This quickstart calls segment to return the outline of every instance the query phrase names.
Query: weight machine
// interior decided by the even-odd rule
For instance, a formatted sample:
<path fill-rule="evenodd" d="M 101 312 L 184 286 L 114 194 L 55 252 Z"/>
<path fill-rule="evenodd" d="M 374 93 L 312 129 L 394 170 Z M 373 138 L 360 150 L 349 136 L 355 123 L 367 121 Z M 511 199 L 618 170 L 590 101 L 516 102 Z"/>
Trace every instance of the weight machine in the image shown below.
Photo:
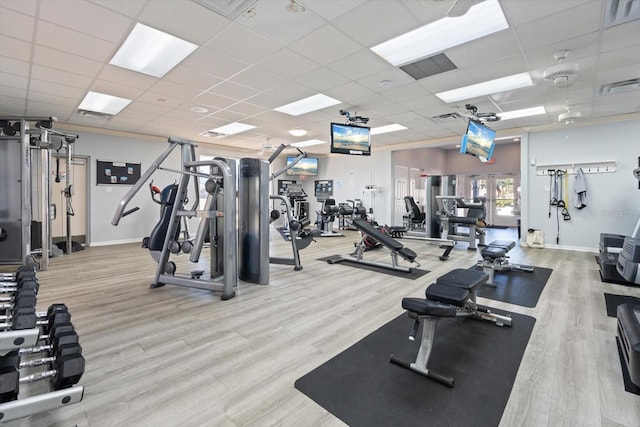
<path fill-rule="evenodd" d="M 41 270 L 48 270 L 50 256 L 57 254 L 53 247 L 51 235 L 51 222 L 55 214 L 55 209 L 51 202 L 51 150 L 58 150 L 64 146 L 68 148 L 79 136 L 57 131 L 52 128 L 57 119 L 53 117 L 0 117 L 0 195 L 0 264 L 34 265 Z M 40 255 L 40 262 L 36 261 L 34 255 Z"/>

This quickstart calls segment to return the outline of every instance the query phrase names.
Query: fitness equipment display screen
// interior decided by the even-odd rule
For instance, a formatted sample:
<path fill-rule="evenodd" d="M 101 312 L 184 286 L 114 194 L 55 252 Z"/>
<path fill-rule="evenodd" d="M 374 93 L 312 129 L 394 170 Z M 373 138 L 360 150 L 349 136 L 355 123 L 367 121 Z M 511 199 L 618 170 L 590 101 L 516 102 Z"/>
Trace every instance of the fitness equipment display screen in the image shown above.
<path fill-rule="evenodd" d="M 312 158 L 308 157 L 302 159 L 296 164 L 285 172 L 290 176 L 318 176 L 318 158 Z M 292 164 L 297 157 L 287 157 L 287 165 Z"/>
<path fill-rule="evenodd" d="M 494 146 L 494 140 L 496 132 L 488 127 L 478 122 L 470 120 L 468 124 L 467 130 L 465 135 L 463 135 L 460 153 L 465 154 L 469 154 L 477 157 L 484 162 L 490 160 L 493 154 Z"/>
<path fill-rule="evenodd" d="M 331 143 L 330 152 L 334 153 L 356 155 L 370 155 L 371 151 L 370 138 L 370 127 L 349 125 L 345 124 L 331 123 Z"/>

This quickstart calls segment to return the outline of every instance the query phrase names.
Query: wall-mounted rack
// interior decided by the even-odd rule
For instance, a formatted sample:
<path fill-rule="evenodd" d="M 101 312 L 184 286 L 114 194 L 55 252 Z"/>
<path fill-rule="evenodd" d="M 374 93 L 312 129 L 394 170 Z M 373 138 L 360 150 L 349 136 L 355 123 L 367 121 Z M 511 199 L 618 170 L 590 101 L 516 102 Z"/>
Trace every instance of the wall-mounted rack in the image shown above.
<path fill-rule="evenodd" d="M 584 174 L 603 173 L 615 173 L 617 168 L 617 161 L 600 161 L 598 162 L 581 162 L 569 163 L 547 164 L 536 165 L 536 175 L 540 176 L 544 176 L 548 175 L 548 170 L 562 170 L 569 174 L 575 174 L 581 168 Z"/>

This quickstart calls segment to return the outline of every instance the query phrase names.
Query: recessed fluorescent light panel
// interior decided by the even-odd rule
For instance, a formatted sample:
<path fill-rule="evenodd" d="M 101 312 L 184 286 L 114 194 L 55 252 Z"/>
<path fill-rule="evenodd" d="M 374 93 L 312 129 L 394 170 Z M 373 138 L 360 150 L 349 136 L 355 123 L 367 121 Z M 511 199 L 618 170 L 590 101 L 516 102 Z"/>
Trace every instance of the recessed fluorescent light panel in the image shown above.
<path fill-rule="evenodd" d="M 370 135 L 374 135 L 392 132 L 408 129 L 404 126 L 399 124 L 392 124 L 390 125 L 383 126 L 372 128 L 370 130 Z"/>
<path fill-rule="evenodd" d="M 113 115 L 117 114 L 129 104 L 132 100 L 95 92 L 89 91 L 81 103 L 78 108 L 84 110 L 106 114 Z"/>
<path fill-rule="evenodd" d="M 137 23 L 123 44 L 111 60 L 109 64 L 160 78 L 173 68 L 195 50 L 199 46 L 142 24 Z"/>
<path fill-rule="evenodd" d="M 532 116 L 537 115 L 546 114 L 546 110 L 545 110 L 544 106 L 539 106 L 530 108 L 511 111 L 499 113 L 495 114 L 502 120 L 506 120 Z"/>
<path fill-rule="evenodd" d="M 298 147 L 305 147 L 324 144 L 328 143 L 325 141 L 315 139 L 311 139 L 311 140 L 304 141 L 293 143 L 292 142 L 291 146 Z"/>
<path fill-rule="evenodd" d="M 497 0 L 485 0 L 473 6 L 465 15 L 458 17 L 446 17 L 377 45 L 370 49 L 393 65 L 398 66 L 445 50 L 505 29 L 509 27 L 503 12 Z"/>
<path fill-rule="evenodd" d="M 273 109 L 273 110 L 295 116 L 298 116 L 310 112 L 336 105 L 341 103 L 341 101 L 322 94 L 317 94 L 279 107 Z"/>
<path fill-rule="evenodd" d="M 226 135 L 231 135 L 239 133 L 255 128 L 255 126 L 241 123 L 239 122 L 234 122 L 229 124 L 210 130 L 213 132 Z"/>
<path fill-rule="evenodd" d="M 533 86 L 533 82 L 528 72 L 513 75 L 484 82 L 434 94 L 446 103 L 456 102 L 462 100 L 469 99 L 515 89 L 526 87 Z"/>

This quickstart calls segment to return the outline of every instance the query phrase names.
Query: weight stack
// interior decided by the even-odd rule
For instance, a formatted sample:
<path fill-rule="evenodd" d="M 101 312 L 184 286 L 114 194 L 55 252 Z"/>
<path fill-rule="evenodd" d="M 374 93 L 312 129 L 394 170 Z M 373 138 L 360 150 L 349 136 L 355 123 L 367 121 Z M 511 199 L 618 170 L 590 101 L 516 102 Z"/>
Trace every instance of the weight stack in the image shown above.
<path fill-rule="evenodd" d="M 269 283 L 269 220 L 270 216 L 269 199 L 269 163 L 265 160 L 250 158 L 242 158 L 239 163 L 238 200 L 239 239 L 238 244 L 239 279 L 250 282 L 265 285 Z"/>

